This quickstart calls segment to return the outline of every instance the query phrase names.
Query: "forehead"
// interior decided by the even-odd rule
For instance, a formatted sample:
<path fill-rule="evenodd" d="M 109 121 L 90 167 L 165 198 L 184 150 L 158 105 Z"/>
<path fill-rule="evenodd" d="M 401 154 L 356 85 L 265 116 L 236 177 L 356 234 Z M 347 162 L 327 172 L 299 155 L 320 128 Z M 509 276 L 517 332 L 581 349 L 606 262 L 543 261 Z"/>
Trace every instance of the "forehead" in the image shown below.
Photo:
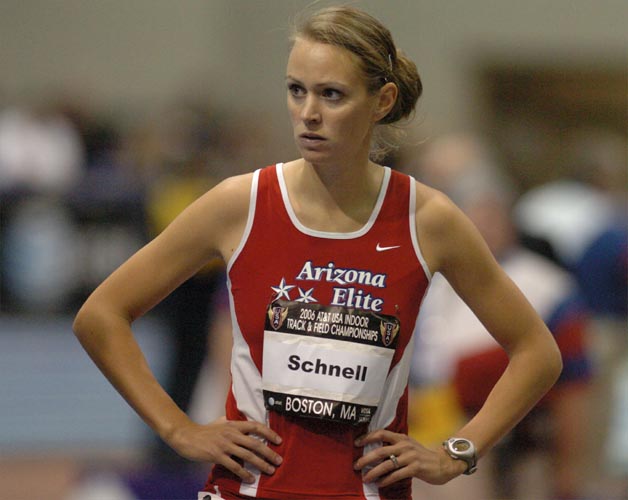
<path fill-rule="evenodd" d="M 304 82 L 309 81 L 315 82 L 326 81 L 333 81 L 350 85 L 362 83 L 363 79 L 358 57 L 346 49 L 329 44 L 313 41 L 303 38 L 297 38 L 290 53 L 287 66 L 287 75 Z"/>

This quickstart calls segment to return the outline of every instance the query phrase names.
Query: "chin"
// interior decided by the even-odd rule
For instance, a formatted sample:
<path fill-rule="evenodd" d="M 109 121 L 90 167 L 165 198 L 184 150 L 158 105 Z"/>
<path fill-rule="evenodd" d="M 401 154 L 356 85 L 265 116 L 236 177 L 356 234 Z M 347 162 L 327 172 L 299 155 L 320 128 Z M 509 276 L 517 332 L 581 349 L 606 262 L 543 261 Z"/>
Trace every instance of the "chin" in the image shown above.
<path fill-rule="evenodd" d="M 300 150 L 300 154 L 305 161 L 312 164 L 323 164 L 328 163 L 332 161 L 332 156 L 327 152 L 314 151 L 306 150 Z"/>

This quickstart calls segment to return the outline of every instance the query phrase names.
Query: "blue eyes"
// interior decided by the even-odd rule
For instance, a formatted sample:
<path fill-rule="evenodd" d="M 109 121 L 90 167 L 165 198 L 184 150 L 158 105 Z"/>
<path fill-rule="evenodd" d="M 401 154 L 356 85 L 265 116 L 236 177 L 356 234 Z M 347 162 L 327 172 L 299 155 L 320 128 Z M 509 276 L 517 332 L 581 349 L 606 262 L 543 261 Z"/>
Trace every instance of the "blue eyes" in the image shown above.
<path fill-rule="evenodd" d="M 328 100 L 335 101 L 342 99 L 345 95 L 340 91 L 333 88 L 325 88 L 321 90 L 319 95 L 324 99 Z M 293 83 L 288 85 L 288 91 L 294 98 L 304 97 L 307 93 L 306 89 L 300 85 Z"/>

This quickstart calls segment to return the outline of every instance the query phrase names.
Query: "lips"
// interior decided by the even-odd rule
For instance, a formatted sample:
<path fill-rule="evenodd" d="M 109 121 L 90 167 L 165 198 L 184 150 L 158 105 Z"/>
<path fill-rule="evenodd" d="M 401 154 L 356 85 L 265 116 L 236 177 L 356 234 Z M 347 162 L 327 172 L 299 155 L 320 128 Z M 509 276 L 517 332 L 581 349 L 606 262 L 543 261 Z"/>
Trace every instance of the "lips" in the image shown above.
<path fill-rule="evenodd" d="M 308 133 L 303 133 L 299 135 L 299 138 L 316 141 L 325 140 L 325 138 L 317 134 L 306 132 Z"/>
<path fill-rule="evenodd" d="M 326 140 L 324 137 L 314 133 L 308 132 L 298 135 L 298 143 L 300 147 L 309 150 L 316 150 L 322 148 Z"/>

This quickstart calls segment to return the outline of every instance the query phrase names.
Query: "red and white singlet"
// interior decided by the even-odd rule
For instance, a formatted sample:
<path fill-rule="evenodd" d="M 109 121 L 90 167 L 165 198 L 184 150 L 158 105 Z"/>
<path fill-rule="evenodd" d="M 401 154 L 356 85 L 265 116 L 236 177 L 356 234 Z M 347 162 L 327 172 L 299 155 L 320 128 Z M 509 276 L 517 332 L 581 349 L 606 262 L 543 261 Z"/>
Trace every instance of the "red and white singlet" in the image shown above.
<path fill-rule="evenodd" d="M 357 448 L 353 440 L 372 429 L 385 428 L 398 433 L 407 433 L 407 382 L 412 354 L 412 337 L 420 306 L 431 277 L 419 248 L 415 227 L 415 191 L 413 178 L 386 168 L 380 193 L 368 223 L 358 231 L 349 233 L 334 233 L 309 230 L 299 222 L 289 200 L 281 163 L 254 172 L 248 220 L 241 243 L 227 266 L 234 340 L 231 366 L 232 384 L 226 405 L 226 417 L 231 420 L 251 420 L 265 423 L 282 437 L 282 445 L 272 447 L 284 460 L 271 477 L 251 468 L 257 480 L 248 485 L 220 465 L 213 468 L 205 489 L 227 499 L 248 497 L 299 500 L 319 498 L 342 500 L 365 499 L 409 499 L 412 492 L 410 479 L 383 489 L 362 482 L 362 472 L 353 470 L 354 461 L 374 447 Z"/>

